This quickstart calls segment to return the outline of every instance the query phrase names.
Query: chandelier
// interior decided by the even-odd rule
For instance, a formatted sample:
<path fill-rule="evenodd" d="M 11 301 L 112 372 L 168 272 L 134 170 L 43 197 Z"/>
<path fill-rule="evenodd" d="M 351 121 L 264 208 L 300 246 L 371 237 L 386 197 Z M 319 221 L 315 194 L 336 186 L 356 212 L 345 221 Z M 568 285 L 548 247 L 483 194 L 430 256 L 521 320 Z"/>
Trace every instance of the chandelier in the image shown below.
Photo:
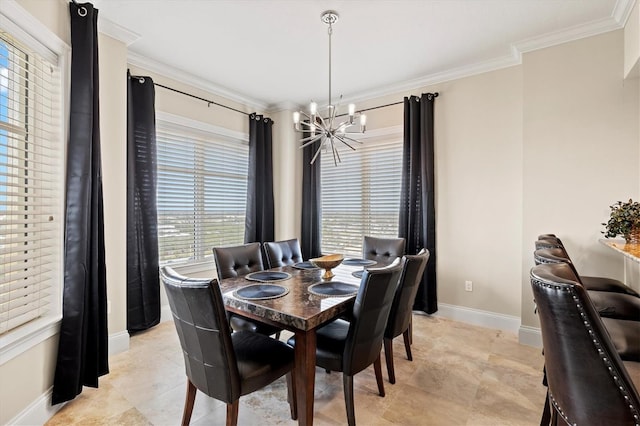
<path fill-rule="evenodd" d="M 363 143 L 347 135 L 363 134 L 366 129 L 366 114 L 356 113 L 354 104 L 349 104 L 347 118 L 342 121 L 338 118 L 346 115 L 336 115 L 342 99 L 341 94 L 337 105 L 332 104 L 331 83 L 331 47 L 332 25 L 337 22 L 339 16 L 336 11 L 328 10 L 321 14 L 321 21 L 328 25 L 329 47 L 329 94 L 328 103 L 325 114 L 318 114 L 318 105 L 312 101 L 309 107 L 309 113 L 302 111 L 292 113 L 295 131 L 310 135 L 301 139 L 301 149 L 320 141 L 319 146 L 310 163 L 313 164 L 322 150 L 331 150 L 335 166 L 341 161 L 337 147 L 338 141 L 355 151 L 351 143 Z M 306 120 L 301 120 L 301 117 L 306 117 Z"/>

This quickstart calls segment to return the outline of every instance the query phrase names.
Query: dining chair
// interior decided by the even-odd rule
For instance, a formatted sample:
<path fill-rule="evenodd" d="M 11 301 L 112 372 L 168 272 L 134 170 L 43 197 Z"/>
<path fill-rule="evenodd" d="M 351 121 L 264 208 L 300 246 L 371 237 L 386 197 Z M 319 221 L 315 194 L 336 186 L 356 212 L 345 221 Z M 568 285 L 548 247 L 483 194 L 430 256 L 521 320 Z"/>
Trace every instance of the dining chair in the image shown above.
<path fill-rule="evenodd" d="M 398 336 L 403 335 L 405 349 L 408 360 L 413 361 L 411 350 L 410 331 L 413 304 L 431 252 L 423 248 L 417 255 L 404 255 L 405 264 L 395 293 L 383 339 L 386 364 L 390 383 L 394 384 L 396 381 L 395 376 L 393 354 L 393 339 Z"/>
<path fill-rule="evenodd" d="M 243 396 L 263 388 L 286 374 L 291 415 L 292 420 L 297 420 L 296 399 L 294 373 L 294 353 L 292 348 L 284 343 L 260 334 L 244 331 L 231 333 L 226 317 L 223 299 L 217 280 L 187 278 L 178 274 L 170 268 L 162 267 L 160 276 L 165 288 L 175 325 L 182 349 L 187 377 L 187 389 L 181 425 L 189 425 L 198 390 L 210 397 L 226 403 L 227 411 L 226 425 L 231 426 L 236 425 L 238 420 L 239 398 Z"/>
<path fill-rule="evenodd" d="M 574 265 L 563 249 L 559 248 L 550 248 L 546 249 L 539 249 L 534 252 L 534 260 L 537 264 L 566 263 L 571 269 L 575 275 L 577 280 L 587 291 L 591 300 L 602 317 L 606 317 L 636 321 L 640 321 L 640 298 L 634 296 L 626 293 L 611 291 L 592 290 L 583 285 L 582 278 L 578 273 Z"/>
<path fill-rule="evenodd" d="M 288 239 L 290 240 L 268 242 L 264 242 L 263 246 L 264 248 L 269 268 L 272 268 L 290 265 L 303 261 L 300 245 L 298 239 Z"/>
<path fill-rule="evenodd" d="M 584 276 L 580 275 L 581 282 L 585 289 L 597 291 L 609 291 L 629 294 L 636 297 L 640 297 L 638 293 L 622 282 L 618 280 L 606 277 L 594 276 Z M 535 244 L 536 249 L 559 249 L 564 252 L 564 256 L 571 261 L 570 257 L 563 242 L 558 237 L 553 234 L 541 234 Z"/>
<path fill-rule="evenodd" d="M 371 269 L 364 271 L 354 305 L 350 322 L 340 319 L 335 320 L 317 329 L 316 334 L 317 347 L 316 352 L 316 365 L 329 371 L 343 372 L 343 384 L 347 417 L 349 426 L 355 425 L 354 391 L 353 376 L 373 364 L 380 397 L 385 395 L 380 358 L 384 333 L 395 292 L 404 264 L 404 259 L 398 259 L 387 267 Z M 292 346 L 296 345 L 295 336 L 287 341 Z"/>
<path fill-rule="evenodd" d="M 376 261 L 381 265 L 387 265 L 394 261 L 395 258 L 402 257 L 405 253 L 405 238 L 381 238 L 368 236 L 364 236 L 363 241 L 363 258 Z"/>
<path fill-rule="evenodd" d="M 237 246 L 219 247 L 213 247 L 213 254 L 219 280 L 228 278 L 241 277 L 250 273 L 264 270 L 264 267 L 260 242 L 255 242 Z M 267 324 L 251 320 L 243 316 L 233 313 L 229 313 L 229 322 L 233 331 L 241 331 L 245 330 L 255 332 L 266 335 L 276 334 L 276 339 L 278 338 L 281 330 L 277 327 Z"/>
<path fill-rule="evenodd" d="M 540 322 L 548 387 L 547 390 L 551 424 L 637 425 L 640 414 L 640 398 L 636 385 L 628 373 L 587 293 L 567 263 L 543 264 L 533 267 L 530 272 L 530 280 Z"/>

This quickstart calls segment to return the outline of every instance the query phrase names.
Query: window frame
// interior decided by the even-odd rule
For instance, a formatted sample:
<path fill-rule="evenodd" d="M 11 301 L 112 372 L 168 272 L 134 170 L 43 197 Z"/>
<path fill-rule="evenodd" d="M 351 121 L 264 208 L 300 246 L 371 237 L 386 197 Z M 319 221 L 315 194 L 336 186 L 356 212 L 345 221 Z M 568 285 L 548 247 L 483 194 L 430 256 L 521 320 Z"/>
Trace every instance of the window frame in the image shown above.
<path fill-rule="evenodd" d="M 57 74 L 54 82 L 59 93 L 57 104 L 59 113 L 59 120 L 57 126 L 60 150 L 60 156 L 63 160 L 62 169 L 65 169 L 67 145 L 68 121 L 68 96 L 70 84 L 70 68 L 71 48 L 53 32 L 16 3 L 11 1 L 3 1 L 3 6 L 0 12 L 0 27 L 22 43 L 57 66 Z M 60 255 L 58 273 L 51 288 L 52 294 L 51 310 L 47 315 L 29 322 L 0 336 L 0 366 L 53 336 L 59 333 L 62 310 L 62 290 L 64 274 L 63 269 L 63 256 Z M 61 218 L 60 228 L 64 228 L 64 174 L 61 175 L 62 182 L 58 185 L 60 202 L 54 215 Z M 64 232 L 61 230 L 58 249 L 60 253 L 64 253 Z"/>
<path fill-rule="evenodd" d="M 196 133 L 201 133 L 228 140 L 234 140 L 246 145 L 248 151 L 249 137 L 248 133 L 236 131 L 223 127 L 178 115 L 162 111 L 156 111 L 156 125 L 158 129 L 164 126 L 175 129 L 175 127 L 184 127 Z M 199 259 L 192 261 L 187 260 L 185 261 L 164 262 L 159 259 L 160 266 L 168 266 L 178 269 L 183 273 L 196 273 L 213 270 L 213 254 L 212 252 Z M 203 245 L 203 235 L 195 236 L 196 244 Z M 242 240 L 237 244 L 243 244 Z M 210 251 L 213 247 L 207 247 Z M 205 254 L 207 249 L 205 246 Z"/>

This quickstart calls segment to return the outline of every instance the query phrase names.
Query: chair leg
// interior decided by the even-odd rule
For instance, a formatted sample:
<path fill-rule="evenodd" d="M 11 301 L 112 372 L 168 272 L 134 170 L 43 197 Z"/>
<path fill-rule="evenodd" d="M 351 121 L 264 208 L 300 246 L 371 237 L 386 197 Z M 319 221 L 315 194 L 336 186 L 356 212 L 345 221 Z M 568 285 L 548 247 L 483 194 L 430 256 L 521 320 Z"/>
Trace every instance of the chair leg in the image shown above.
<path fill-rule="evenodd" d="M 286 374 L 286 378 L 288 391 L 288 400 L 290 405 L 291 417 L 292 420 L 298 420 L 297 405 L 297 394 L 295 384 L 295 371 L 293 370 Z"/>
<path fill-rule="evenodd" d="M 411 346 L 411 340 L 409 328 L 403 332 L 403 336 L 405 348 L 408 360 L 413 361 L 410 344 Z"/>
<path fill-rule="evenodd" d="M 409 344 L 412 345 L 413 343 L 413 330 L 412 323 L 413 313 L 410 317 L 409 325 L 408 329 L 409 331 Z"/>
<path fill-rule="evenodd" d="M 229 403 L 227 403 L 227 407 L 226 426 L 237 426 L 238 419 L 239 399 L 233 402 Z"/>
<path fill-rule="evenodd" d="M 182 426 L 188 426 L 190 422 L 191 417 L 194 405 L 196 393 L 197 389 L 189 379 L 187 379 L 187 388 L 184 409 L 183 411 Z"/>
<path fill-rule="evenodd" d="M 281 333 L 279 330 L 277 333 L 276 331 L 275 338 L 277 340 L 281 339 L 280 338 Z"/>
<path fill-rule="evenodd" d="M 380 353 L 377 358 L 374 362 L 373 364 L 377 383 L 380 396 L 384 397 L 385 395 L 384 385 L 382 376 L 381 361 Z"/>
<path fill-rule="evenodd" d="M 551 410 L 548 391 L 547 392 L 545 402 L 542 415 L 541 417 L 540 426 L 549 426 L 551 422 Z"/>
<path fill-rule="evenodd" d="M 355 416 L 354 401 L 353 380 L 353 376 L 349 376 L 343 373 L 343 383 L 345 399 L 346 411 L 348 423 L 349 426 L 355 426 Z"/>
<path fill-rule="evenodd" d="M 384 337 L 384 348 L 386 364 L 388 374 L 389 382 L 395 384 L 396 380 L 395 379 L 395 375 L 393 357 L 393 343 L 392 339 Z"/>

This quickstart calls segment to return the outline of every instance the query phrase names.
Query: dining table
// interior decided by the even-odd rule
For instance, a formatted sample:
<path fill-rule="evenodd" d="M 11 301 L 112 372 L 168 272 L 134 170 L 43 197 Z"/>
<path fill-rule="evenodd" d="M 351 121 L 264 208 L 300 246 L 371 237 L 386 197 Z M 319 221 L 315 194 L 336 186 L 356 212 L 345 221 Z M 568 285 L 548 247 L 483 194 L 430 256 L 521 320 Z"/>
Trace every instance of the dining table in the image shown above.
<path fill-rule="evenodd" d="M 313 266 L 306 261 L 299 264 L 278 267 L 240 277 L 227 278 L 219 281 L 226 309 L 230 312 L 238 314 L 253 320 L 276 326 L 294 333 L 296 342 L 294 348 L 295 382 L 297 398 L 298 424 L 303 425 L 312 425 L 313 421 L 316 360 L 316 330 L 321 326 L 343 315 L 352 308 L 361 279 L 357 276 L 364 266 L 344 264 L 345 262 L 332 269 L 334 276 L 329 279 L 323 279 L 324 270 Z M 268 289 L 276 289 L 276 293 L 265 291 L 263 298 L 259 290 L 263 286 Z M 339 291 L 331 289 L 343 289 Z"/>

